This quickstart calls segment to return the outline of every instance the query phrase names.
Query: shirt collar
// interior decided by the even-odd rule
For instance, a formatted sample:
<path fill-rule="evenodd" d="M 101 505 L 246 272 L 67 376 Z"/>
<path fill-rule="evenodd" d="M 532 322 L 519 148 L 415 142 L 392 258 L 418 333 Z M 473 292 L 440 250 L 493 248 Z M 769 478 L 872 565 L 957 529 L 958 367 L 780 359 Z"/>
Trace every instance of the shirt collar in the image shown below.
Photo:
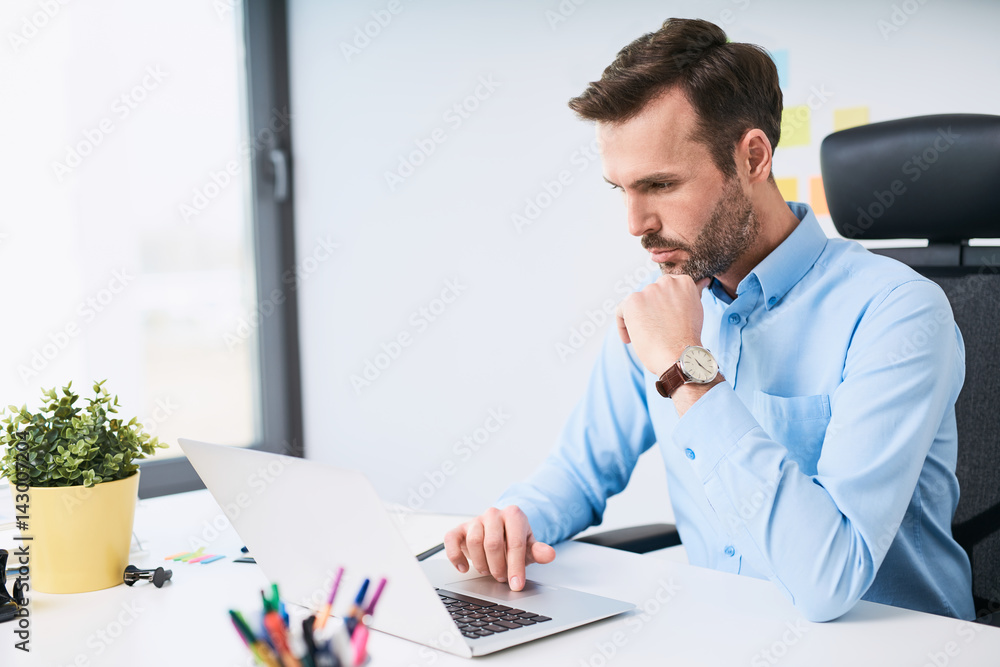
<path fill-rule="evenodd" d="M 827 238 L 810 207 L 806 204 L 795 202 L 787 202 L 790 209 L 800 222 L 787 238 L 755 267 L 740 283 L 737 288 L 737 294 L 742 293 L 749 285 L 751 280 L 758 280 L 763 294 L 765 307 L 770 311 L 783 297 L 808 271 L 814 264 L 826 246 Z"/>

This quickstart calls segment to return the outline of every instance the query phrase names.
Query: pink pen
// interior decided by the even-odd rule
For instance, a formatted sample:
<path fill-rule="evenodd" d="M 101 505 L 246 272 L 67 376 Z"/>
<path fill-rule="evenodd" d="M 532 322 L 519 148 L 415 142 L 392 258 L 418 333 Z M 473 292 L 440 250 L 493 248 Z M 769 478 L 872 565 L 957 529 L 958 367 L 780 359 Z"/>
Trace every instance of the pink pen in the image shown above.
<path fill-rule="evenodd" d="M 368 627 L 363 623 L 359 623 L 351 638 L 351 643 L 354 656 L 354 665 L 359 666 L 363 664 L 366 658 L 366 646 L 369 635 Z"/>

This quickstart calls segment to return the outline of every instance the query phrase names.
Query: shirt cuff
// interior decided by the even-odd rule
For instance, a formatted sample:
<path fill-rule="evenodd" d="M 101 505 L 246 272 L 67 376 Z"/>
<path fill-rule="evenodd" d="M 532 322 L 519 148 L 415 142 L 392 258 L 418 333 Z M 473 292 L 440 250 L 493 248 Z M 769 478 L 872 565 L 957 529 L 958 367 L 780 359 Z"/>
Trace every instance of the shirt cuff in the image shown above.
<path fill-rule="evenodd" d="M 673 433 L 673 442 L 690 461 L 703 484 L 713 473 L 718 464 L 742 437 L 759 425 L 755 418 L 739 398 L 728 382 L 721 382 L 712 388 L 693 404 L 675 426 Z"/>

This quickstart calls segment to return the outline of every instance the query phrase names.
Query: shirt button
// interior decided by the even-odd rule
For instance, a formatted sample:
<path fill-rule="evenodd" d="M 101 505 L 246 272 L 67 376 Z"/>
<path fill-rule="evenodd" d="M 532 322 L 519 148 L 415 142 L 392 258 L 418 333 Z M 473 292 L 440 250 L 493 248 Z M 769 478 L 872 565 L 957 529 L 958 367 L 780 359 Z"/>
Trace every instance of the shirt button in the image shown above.
<path fill-rule="evenodd" d="M 728 318 L 730 323 L 735 325 L 739 323 L 741 319 L 740 315 L 735 313 L 733 313 Z"/>
<path fill-rule="evenodd" d="M 695 458 L 695 454 L 693 450 L 689 448 L 688 448 L 686 449 L 685 450 L 685 454 L 690 460 L 694 460 Z"/>
<path fill-rule="evenodd" d="M 727 546 L 725 549 L 725 554 L 730 557 L 734 556 L 735 554 L 735 549 L 731 546 Z"/>
<path fill-rule="evenodd" d="M 771 296 L 768 300 L 768 304 L 769 306 L 773 306 L 776 303 L 777 299 L 778 298 Z"/>

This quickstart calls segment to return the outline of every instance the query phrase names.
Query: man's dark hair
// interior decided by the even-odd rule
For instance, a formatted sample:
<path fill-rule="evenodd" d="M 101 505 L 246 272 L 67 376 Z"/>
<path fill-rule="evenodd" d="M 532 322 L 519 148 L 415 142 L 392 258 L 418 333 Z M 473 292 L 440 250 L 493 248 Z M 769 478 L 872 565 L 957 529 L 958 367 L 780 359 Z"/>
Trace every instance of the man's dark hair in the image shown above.
<path fill-rule="evenodd" d="M 736 144 L 749 129 L 760 128 L 775 148 L 780 137 L 782 98 L 776 66 L 765 50 L 753 44 L 727 42 L 726 32 L 714 24 L 703 20 L 670 18 L 658 30 L 638 38 L 620 51 L 612 64 L 605 69 L 600 80 L 591 83 L 583 94 L 570 100 L 569 105 L 583 119 L 613 123 L 625 122 L 638 114 L 647 103 L 669 88 L 677 87 L 684 92 L 698 115 L 698 133 L 693 138 L 707 146 L 715 164 L 726 177 L 735 176 L 734 153 Z"/>

